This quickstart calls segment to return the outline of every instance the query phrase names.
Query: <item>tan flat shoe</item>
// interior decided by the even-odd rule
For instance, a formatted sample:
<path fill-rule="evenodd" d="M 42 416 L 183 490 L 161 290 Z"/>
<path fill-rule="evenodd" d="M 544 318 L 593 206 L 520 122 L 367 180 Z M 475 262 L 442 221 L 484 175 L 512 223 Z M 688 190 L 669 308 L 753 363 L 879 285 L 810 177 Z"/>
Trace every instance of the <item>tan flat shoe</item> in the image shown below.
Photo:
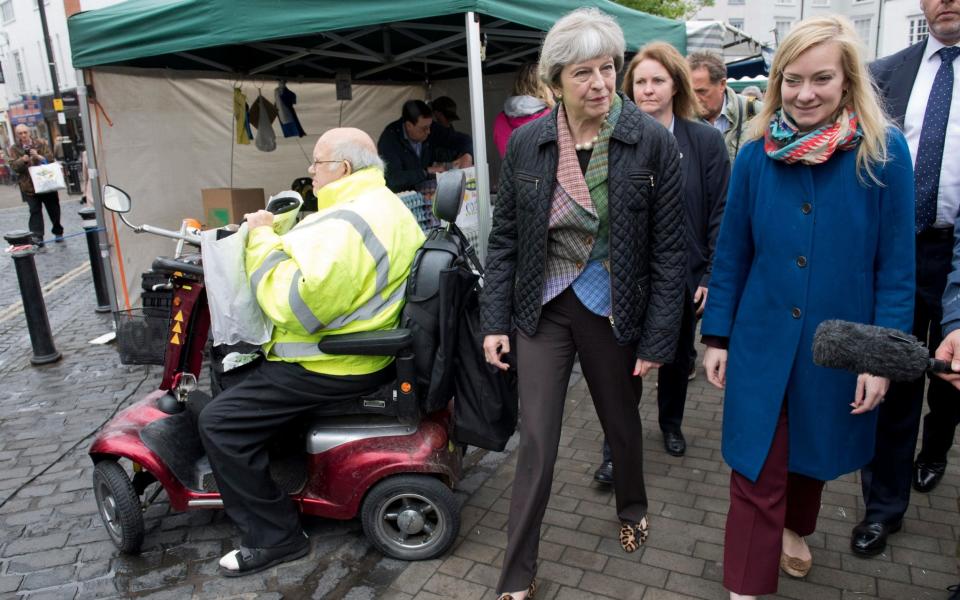
<path fill-rule="evenodd" d="M 812 566 L 813 562 L 812 558 L 805 560 L 798 558 L 789 556 L 781 552 L 780 568 L 788 575 L 795 578 L 804 578 L 809 572 Z"/>

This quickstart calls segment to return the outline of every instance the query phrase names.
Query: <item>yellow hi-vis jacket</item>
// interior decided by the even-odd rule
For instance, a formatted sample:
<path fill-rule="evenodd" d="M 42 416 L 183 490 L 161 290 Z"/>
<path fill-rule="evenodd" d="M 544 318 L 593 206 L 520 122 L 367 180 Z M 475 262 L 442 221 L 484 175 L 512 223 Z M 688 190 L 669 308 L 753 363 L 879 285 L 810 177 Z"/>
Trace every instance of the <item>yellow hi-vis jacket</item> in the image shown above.
<path fill-rule="evenodd" d="M 326 335 L 397 328 L 403 303 L 406 280 L 415 254 L 425 239 L 412 213 L 385 185 L 383 173 L 376 168 L 366 168 L 325 186 L 317 192 L 318 211 L 281 236 L 270 227 L 263 226 L 250 230 L 245 253 L 246 270 L 259 305 L 274 325 L 272 337 L 263 347 L 267 359 L 298 363 L 310 371 L 335 376 L 370 374 L 388 366 L 392 357 L 341 355 L 327 355 L 320 352 L 316 344 Z"/>

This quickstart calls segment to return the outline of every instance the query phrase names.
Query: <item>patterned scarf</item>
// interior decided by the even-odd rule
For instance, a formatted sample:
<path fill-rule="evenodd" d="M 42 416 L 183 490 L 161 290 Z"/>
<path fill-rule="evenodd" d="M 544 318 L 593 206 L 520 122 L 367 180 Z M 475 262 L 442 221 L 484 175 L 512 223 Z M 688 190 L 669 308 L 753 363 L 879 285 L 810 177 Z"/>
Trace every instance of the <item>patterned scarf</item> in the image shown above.
<path fill-rule="evenodd" d="M 856 147 L 863 134 L 856 115 L 852 108 L 846 107 L 834 122 L 803 135 L 782 108 L 775 113 L 764 136 L 764 149 L 768 157 L 788 163 L 799 162 L 810 165 L 820 164 L 828 160 L 838 148 L 842 150 L 849 150 Z"/>

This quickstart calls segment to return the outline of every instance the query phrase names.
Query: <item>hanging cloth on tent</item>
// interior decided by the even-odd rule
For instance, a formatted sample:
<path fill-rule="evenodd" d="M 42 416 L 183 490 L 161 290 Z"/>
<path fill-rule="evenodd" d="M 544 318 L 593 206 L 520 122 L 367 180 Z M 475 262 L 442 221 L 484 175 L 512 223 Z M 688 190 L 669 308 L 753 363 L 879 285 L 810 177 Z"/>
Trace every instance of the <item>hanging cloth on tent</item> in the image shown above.
<path fill-rule="evenodd" d="M 287 88 L 284 82 L 280 82 L 274 93 L 276 108 L 277 108 L 282 132 L 284 137 L 304 137 L 306 134 L 302 127 L 294 108 L 296 101 L 296 94 Z"/>
<path fill-rule="evenodd" d="M 254 102 L 250 110 L 250 121 L 257 129 L 255 140 L 256 147 L 262 151 L 269 152 L 276 149 L 276 138 L 275 133 L 272 127 L 272 122 L 277 118 L 277 111 L 276 107 L 262 96 L 262 94 L 258 94 L 258 98 Z"/>
<path fill-rule="evenodd" d="M 235 140 L 237 144 L 246 145 L 250 144 L 253 136 L 249 127 L 248 108 L 245 96 L 240 88 L 236 87 L 233 91 L 233 114 L 234 122 Z"/>

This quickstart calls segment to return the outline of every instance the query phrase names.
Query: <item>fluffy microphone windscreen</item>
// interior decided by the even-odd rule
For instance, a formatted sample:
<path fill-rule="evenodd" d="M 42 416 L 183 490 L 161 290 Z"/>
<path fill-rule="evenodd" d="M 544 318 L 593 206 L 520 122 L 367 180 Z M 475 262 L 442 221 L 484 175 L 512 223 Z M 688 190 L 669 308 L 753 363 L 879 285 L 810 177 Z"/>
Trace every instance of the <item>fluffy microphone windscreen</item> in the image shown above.
<path fill-rule="evenodd" d="M 841 369 L 857 373 L 866 373 L 887 378 L 893 381 L 911 381 L 923 375 L 927 368 L 929 355 L 927 349 L 913 336 L 894 329 L 837 320 L 828 320 L 821 323 L 815 332 L 813 346 L 813 357 L 816 364 L 824 367 Z"/>

